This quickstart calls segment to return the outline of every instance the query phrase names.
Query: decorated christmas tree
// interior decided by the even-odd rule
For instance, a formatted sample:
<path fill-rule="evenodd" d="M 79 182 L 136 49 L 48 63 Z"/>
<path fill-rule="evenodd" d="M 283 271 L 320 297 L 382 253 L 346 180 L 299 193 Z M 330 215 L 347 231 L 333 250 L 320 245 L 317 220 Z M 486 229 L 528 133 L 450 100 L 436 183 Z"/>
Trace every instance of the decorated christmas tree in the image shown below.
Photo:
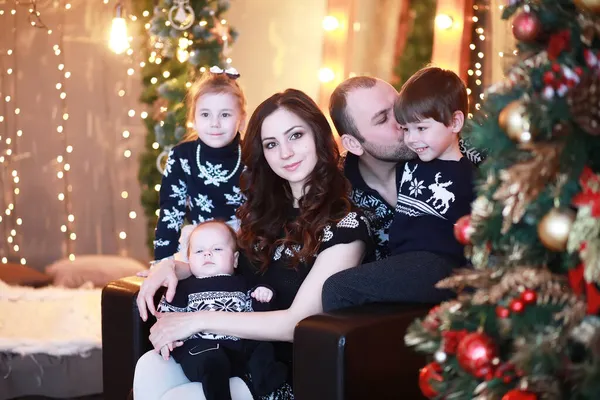
<path fill-rule="evenodd" d="M 431 362 L 420 371 L 419 383 L 423 394 L 432 399 L 516 400 L 521 399 L 600 399 L 600 291 L 600 134 L 600 2 L 596 0 L 510 0 L 504 7 L 503 18 L 512 20 L 518 56 L 504 80 L 487 88 L 482 108 L 472 121 L 467 138 L 477 147 L 486 149 L 487 159 L 478 167 L 477 196 L 471 215 L 461 218 L 455 226 L 456 238 L 465 244 L 472 266 L 438 283 L 438 287 L 456 289 L 457 298 L 436 306 L 422 319 L 413 322 L 405 337 L 406 344 L 431 356 Z"/>
<path fill-rule="evenodd" d="M 149 249 L 152 250 L 159 203 L 158 191 L 162 175 L 162 167 L 166 161 L 169 150 L 181 140 L 190 129 L 186 124 L 187 110 L 185 100 L 187 90 L 195 79 L 205 71 L 216 65 L 225 70 L 230 64 L 229 52 L 237 34 L 224 17 L 229 7 L 229 0 L 159 0 L 145 25 L 148 41 L 142 74 L 144 89 L 141 98 L 142 102 L 149 105 L 152 110 L 144 121 L 148 129 L 145 150 L 140 159 L 139 180 L 142 187 L 142 202 L 147 220 L 147 241 Z M 142 15 L 142 10 L 147 9 L 149 1 L 133 2 L 135 7 L 139 8 L 137 15 Z"/>

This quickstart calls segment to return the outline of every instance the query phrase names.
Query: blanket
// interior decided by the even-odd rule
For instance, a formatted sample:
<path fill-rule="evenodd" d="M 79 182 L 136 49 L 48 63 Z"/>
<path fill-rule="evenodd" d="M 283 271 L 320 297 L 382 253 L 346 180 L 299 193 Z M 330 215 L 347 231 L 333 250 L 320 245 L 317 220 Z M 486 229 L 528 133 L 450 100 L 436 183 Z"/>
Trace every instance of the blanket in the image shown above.
<path fill-rule="evenodd" d="M 86 288 L 70 289 L 55 287 L 33 288 L 8 285 L 0 280 L 0 352 L 21 354 L 21 355 L 41 353 L 57 356 L 82 354 L 101 347 L 101 289 Z"/>

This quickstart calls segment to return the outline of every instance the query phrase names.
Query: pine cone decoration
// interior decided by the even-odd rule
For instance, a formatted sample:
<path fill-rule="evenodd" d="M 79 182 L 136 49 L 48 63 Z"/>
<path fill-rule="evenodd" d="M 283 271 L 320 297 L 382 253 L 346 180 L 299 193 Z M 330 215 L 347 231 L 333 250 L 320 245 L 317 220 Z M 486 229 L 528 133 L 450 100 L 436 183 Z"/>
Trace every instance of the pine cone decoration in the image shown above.
<path fill-rule="evenodd" d="M 582 130 L 591 135 L 595 136 L 600 135 L 600 75 L 593 73 L 584 76 L 579 84 L 570 91 L 567 99 L 573 119 Z"/>

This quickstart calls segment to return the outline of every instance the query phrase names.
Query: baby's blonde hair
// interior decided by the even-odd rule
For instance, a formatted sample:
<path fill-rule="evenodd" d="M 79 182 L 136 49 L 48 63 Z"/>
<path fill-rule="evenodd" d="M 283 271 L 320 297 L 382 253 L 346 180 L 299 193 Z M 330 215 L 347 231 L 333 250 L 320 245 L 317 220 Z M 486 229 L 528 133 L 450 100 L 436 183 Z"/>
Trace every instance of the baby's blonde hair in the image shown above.
<path fill-rule="evenodd" d="M 222 94 L 227 93 L 236 97 L 242 118 L 246 116 L 246 98 L 241 88 L 236 79 L 230 77 L 224 73 L 218 74 L 206 71 L 197 81 L 193 83 L 187 95 L 186 101 L 187 103 L 187 126 L 193 126 L 195 119 L 195 114 L 196 106 L 201 96 L 209 94 Z M 192 128 L 188 128 L 186 134 L 182 140 L 184 142 L 196 140 L 197 136 L 197 132 Z"/>
<path fill-rule="evenodd" d="M 237 234 L 231 226 L 225 222 L 221 220 L 211 220 L 200 223 L 196 226 L 189 235 L 187 242 L 187 256 L 189 260 L 191 248 L 191 242 L 193 234 L 201 229 L 207 225 L 211 224 L 215 224 L 222 225 L 227 228 L 230 234 L 234 244 L 234 250 L 237 250 L 238 246 L 238 241 Z"/>

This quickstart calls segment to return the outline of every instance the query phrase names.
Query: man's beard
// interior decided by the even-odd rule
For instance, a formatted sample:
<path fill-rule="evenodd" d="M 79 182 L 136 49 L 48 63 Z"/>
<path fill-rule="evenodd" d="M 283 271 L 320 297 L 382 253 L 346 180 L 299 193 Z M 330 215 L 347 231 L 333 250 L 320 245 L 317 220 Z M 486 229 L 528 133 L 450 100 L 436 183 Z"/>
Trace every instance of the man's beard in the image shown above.
<path fill-rule="evenodd" d="M 362 143 L 363 150 L 377 160 L 387 162 L 405 162 L 417 158 L 417 154 L 411 150 L 402 142 L 398 143 L 396 147 L 380 145 L 375 145 L 366 141 Z"/>

